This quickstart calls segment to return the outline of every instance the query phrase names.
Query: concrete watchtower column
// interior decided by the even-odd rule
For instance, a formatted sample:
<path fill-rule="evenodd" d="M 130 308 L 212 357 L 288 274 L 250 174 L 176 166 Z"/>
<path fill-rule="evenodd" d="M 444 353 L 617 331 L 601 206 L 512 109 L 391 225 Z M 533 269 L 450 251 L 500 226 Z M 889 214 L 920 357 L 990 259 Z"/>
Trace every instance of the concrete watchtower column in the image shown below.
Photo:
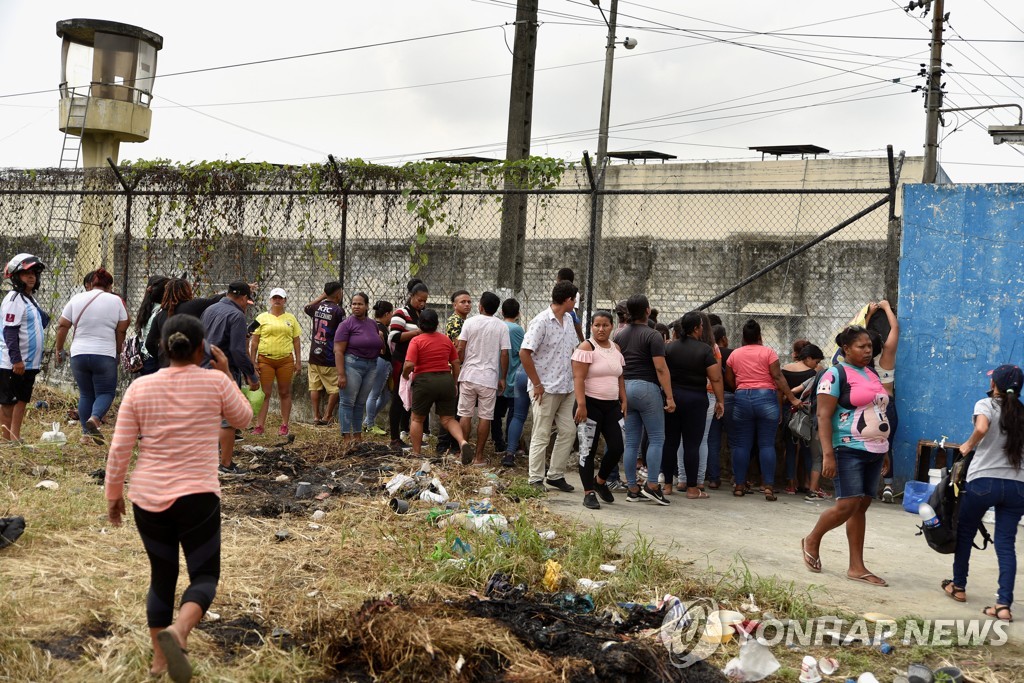
<path fill-rule="evenodd" d="M 56 31 L 62 42 L 59 124 L 61 132 L 81 138 L 81 155 L 85 176 L 85 189 L 102 189 L 108 175 L 97 171 L 107 167 L 107 157 L 117 163 L 120 142 L 142 142 L 149 139 L 152 114 L 149 107 L 156 75 L 157 53 L 163 46 L 162 36 L 139 27 L 112 21 L 89 19 L 70 19 L 57 22 Z M 87 195 L 83 201 L 75 264 L 76 279 L 80 280 L 88 272 L 101 265 L 113 273 L 114 255 L 112 212 L 112 197 Z"/>

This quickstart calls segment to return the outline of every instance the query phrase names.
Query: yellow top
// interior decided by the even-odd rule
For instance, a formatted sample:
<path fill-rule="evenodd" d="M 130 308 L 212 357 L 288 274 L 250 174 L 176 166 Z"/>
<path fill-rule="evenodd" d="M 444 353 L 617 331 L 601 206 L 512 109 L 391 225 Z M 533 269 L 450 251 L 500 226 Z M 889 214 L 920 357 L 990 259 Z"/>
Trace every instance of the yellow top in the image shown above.
<path fill-rule="evenodd" d="M 255 318 L 258 326 L 253 333 L 259 336 L 258 354 L 273 359 L 286 357 L 292 354 L 294 349 L 293 339 L 299 336 L 301 332 L 298 320 L 290 313 L 285 313 L 280 316 L 276 316 L 266 310 Z"/>

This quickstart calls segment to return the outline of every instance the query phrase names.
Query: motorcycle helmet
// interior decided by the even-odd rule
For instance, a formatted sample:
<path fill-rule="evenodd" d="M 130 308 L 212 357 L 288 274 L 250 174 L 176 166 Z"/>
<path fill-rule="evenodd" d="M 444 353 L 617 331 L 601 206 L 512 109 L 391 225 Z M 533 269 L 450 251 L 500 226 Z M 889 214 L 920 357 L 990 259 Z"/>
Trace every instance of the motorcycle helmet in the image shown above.
<path fill-rule="evenodd" d="M 24 288 L 24 284 L 21 279 L 14 277 L 19 273 L 33 270 L 37 271 L 37 275 L 45 269 L 45 264 L 37 257 L 28 253 L 21 253 L 12 258 L 7 264 L 5 269 L 4 276 L 12 280 L 12 285 L 16 291 L 22 291 Z M 38 289 L 39 285 L 38 280 L 35 289 Z"/>

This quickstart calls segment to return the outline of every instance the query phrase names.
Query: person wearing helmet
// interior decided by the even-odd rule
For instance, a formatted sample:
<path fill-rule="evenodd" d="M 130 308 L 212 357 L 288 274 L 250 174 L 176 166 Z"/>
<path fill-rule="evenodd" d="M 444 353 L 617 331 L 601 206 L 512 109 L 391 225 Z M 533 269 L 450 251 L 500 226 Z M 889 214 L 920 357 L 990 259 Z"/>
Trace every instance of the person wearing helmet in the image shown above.
<path fill-rule="evenodd" d="M 40 307 L 33 296 L 40 286 L 41 274 L 46 267 L 39 258 L 29 253 L 17 254 L 7 265 L 3 276 L 11 281 L 12 291 L 7 294 L 0 305 L 0 318 L 2 322 L 2 338 L 0 342 L 0 439 L 20 442 L 20 431 L 27 404 L 31 399 L 35 378 L 41 368 L 44 342 L 43 331 L 49 324 L 50 318 Z"/>

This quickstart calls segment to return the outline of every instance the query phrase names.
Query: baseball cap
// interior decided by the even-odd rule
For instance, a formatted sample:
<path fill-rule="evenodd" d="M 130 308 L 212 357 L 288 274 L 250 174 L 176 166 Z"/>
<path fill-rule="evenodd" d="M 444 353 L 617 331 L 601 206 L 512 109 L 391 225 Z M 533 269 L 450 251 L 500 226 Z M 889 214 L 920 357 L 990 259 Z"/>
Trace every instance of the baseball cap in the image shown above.
<path fill-rule="evenodd" d="M 251 290 L 247 282 L 241 281 L 230 282 L 228 286 L 228 293 L 234 295 L 243 295 L 248 297 L 251 296 Z"/>
<path fill-rule="evenodd" d="M 1024 373 L 1017 365 L 1004 364 L 992 370 L 987 373 L 992 379 L 996 386 L 1001 392 L 1008 393 L 1014 393 L 1020 395 L 1021 390 L 1024 385 Z"/>
<path fill-rule="evenodd" d="M 285 289 L 278 287 L 272 289 L 269 294 L 269 298 L 274 298 L 272 297 L 278 296 L 283 298 L 287 298 L 287 293 Z"/>

